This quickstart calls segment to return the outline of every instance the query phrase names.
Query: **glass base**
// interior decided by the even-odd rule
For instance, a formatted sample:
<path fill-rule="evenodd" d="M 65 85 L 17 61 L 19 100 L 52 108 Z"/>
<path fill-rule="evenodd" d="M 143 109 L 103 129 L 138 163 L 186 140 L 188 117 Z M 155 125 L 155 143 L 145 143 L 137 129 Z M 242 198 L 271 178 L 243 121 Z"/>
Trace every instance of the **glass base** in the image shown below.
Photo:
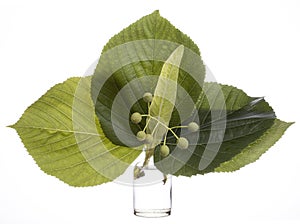
<path fill-rule="evenodd" d="M 171 208 L 167 208 L 169 209 L 135 209 L 134 211 L 134 215 L 141 217 L 152 218 L 166 217 L 170 215 L 171 213 Z"/>

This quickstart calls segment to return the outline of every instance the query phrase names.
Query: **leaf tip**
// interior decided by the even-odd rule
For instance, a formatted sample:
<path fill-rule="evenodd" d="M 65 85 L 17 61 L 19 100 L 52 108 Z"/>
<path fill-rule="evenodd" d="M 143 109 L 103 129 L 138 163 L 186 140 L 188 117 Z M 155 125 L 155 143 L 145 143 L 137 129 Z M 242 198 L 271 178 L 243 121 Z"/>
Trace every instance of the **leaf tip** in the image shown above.
<path fill-rule="evenodd" d="M 156 15 L 160 16 L 160 13 L 158 9 L 156 10 L 151 14 Z"/>
<path fill-rule="evenodd" d="M 184 45 L 182 44 L 178 46 L 177 50 L 182 54 L 183 54 L 184 50 Z"/>
<path fill-rule="evenodd" d="M 15 125 L 17 124 L 11 124 L 13 125 L 8 125 L 5 127 L 15 129 Z"/>

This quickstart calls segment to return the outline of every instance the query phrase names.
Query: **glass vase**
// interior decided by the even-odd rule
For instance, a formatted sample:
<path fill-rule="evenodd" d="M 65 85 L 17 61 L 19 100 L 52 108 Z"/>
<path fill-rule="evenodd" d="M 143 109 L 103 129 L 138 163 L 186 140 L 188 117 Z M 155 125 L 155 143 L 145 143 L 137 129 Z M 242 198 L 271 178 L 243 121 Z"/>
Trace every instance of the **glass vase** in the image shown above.
<path fill-rule="evenodd" d="M 171 215 L 172 197 L 172 175 L 165 175 L 157 169 L 152 161 L 147 164 L 148 165 L 143 165 L 143 163 L 137 163 L 134 168 L 133 181 L 133 201 L 134 215 L 142 217 L 165 217 Z"/>

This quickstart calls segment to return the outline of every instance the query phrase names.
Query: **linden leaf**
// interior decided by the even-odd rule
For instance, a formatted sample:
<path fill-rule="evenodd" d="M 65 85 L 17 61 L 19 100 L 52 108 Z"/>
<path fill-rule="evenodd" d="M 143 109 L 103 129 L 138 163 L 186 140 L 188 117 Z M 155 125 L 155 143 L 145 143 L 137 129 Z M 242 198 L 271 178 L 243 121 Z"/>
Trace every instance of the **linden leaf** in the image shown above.
<path fill-rule="evenodd" d="M 18 133 L 29 153 L 43 171 L 58 178 L 71 186 L 91 186 L 100 184 L 111 181 L 121 175 L 126 169 L 136 158 L 140 154 L 141 150 L 132 149 L 112 144 L 105 136 L 94 112 L 94 108 L 90 96 L 90 87 L 91 77 L 83 78 L 71 78 L 64 82 L 53 87 L 44 95 L 27 109 L 17 123 L 9 127 L 14 128 Z"/>
<path fill-rule="evenodd" d="M 168 133 L 167 143 L 171 151 L 169 156 L 165 158 L 161 156 L 157 146 L 154 157 L 156 166 L 163 172 L 178 175 L 190 176 L 197 174 L 203 174 L 216 171 L 226 171 L 235 170 L 255 160 L 278 140 L 290 124 L 285 123 L 277 120 L 275 114 L 272 109 L 263 98 L 253 98 L 246 95 L 243 91 L 231 86 L 220 85 L 216 83 L 205 83 L 202 94 L 200 95 L 196 111 L 193 117 L 181 124 L 184 126 L 195 119 L 200 125 L 200 131 L 192 133 L 185 129 L 178 129 L 174 132 L 179 136 L 183 136 L 187 138 L 190 144 L 187 150 L 181 150 L 176 147 L 176 139 L 172 134 Z M 280 130 L 274 130 L 279 127 Z M 273 138 L 269 138 L 270 134 Z M 253 152 L 252 156 L 248 157 Z"/>
<path fill-rule="evenodd" d="M 149 111 L 147 105 L 142 99 L 144 93 L 149 92 L 154 94 L 163 65 L 178 46 L 183 45 L 184 49 L 179 70 L 178 77 L 176 82 L 181 86 L 182 91 L 177 91 L 176 100 L 176 109 L 184 108 L 186 110 L 192 111 L 201 91 L 205 73 L 205 69 L 198 48 L 190 38 L 177 29 L 167 20 L 160 16 L 159 12 L 156 11 L 151 14 L 144 17 L 132 24 L 110 39 L 103 49 L 102 53 L 92 79 L 92 96 L 95 106 L 95 110 L 105 134 L 113 143 L 120 145 L 129 146 L 133 147 L 141 144 L 136 138 L 135 134 L 145 126 L 146 118 L 141 122 L 140 126 L 128 122 L 132 113 L 137 112 L 141 114 L 145 114 Z M 177 124 L 181 122 L 174 109 L 170 123 Z M 189 104 L 187 98 L 191 99 L 193 103 Z"/>

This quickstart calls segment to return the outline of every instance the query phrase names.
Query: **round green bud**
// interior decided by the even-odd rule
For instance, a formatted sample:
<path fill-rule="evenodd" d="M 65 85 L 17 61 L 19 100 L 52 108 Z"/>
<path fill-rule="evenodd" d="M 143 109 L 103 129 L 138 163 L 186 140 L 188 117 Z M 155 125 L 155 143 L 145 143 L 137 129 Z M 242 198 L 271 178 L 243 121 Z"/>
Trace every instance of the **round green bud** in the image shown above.
<path fill-rule="evenodd" d="M 177 146 L 181 149 L 187 149 L 189 145 L 189 143 L 187 139 L 183 137 L 181 137 L 177 139 Z"/>
<path fill-rule="evenodd" d="M 153 136 L 150 134 L 146 134 L 145 141 L 145 143 L 149 144 L 153 142 Z"/>
<path fill-rule="evenodd" d="M 195 132 L 199 130 L 199 126 L 196 122 L 192 122 L 188 124 L 188 130 L 191 132 Z"/>
<path fill-rule="evenodd" d="M 143 96 L 143 100 L 148 103 L 151 102 L 153 97 L 151 93 L 150 92 L 146 92 Z"/>
<path fill-rule="evenodd" d="M 135 124 L 137 124 L 141 122 L 142 118 L 141 114 L 137 112 L 136 112 L 132 114 L 131 117 L 131 121 Z"/>
<path fill-rule="evenodd" d="M 146 133 L 144 131 L 141 131 L 137 132 L 136 136 L 139 141 L 144 141 L 146 137 Z"/>
<path fill-rule="evenodd" d="M 162 157 L 164 157 L 168 156 L 170 151 L 168 146 L 166 145 L 162 145 L 160 148 L 160 153 Z"/>

